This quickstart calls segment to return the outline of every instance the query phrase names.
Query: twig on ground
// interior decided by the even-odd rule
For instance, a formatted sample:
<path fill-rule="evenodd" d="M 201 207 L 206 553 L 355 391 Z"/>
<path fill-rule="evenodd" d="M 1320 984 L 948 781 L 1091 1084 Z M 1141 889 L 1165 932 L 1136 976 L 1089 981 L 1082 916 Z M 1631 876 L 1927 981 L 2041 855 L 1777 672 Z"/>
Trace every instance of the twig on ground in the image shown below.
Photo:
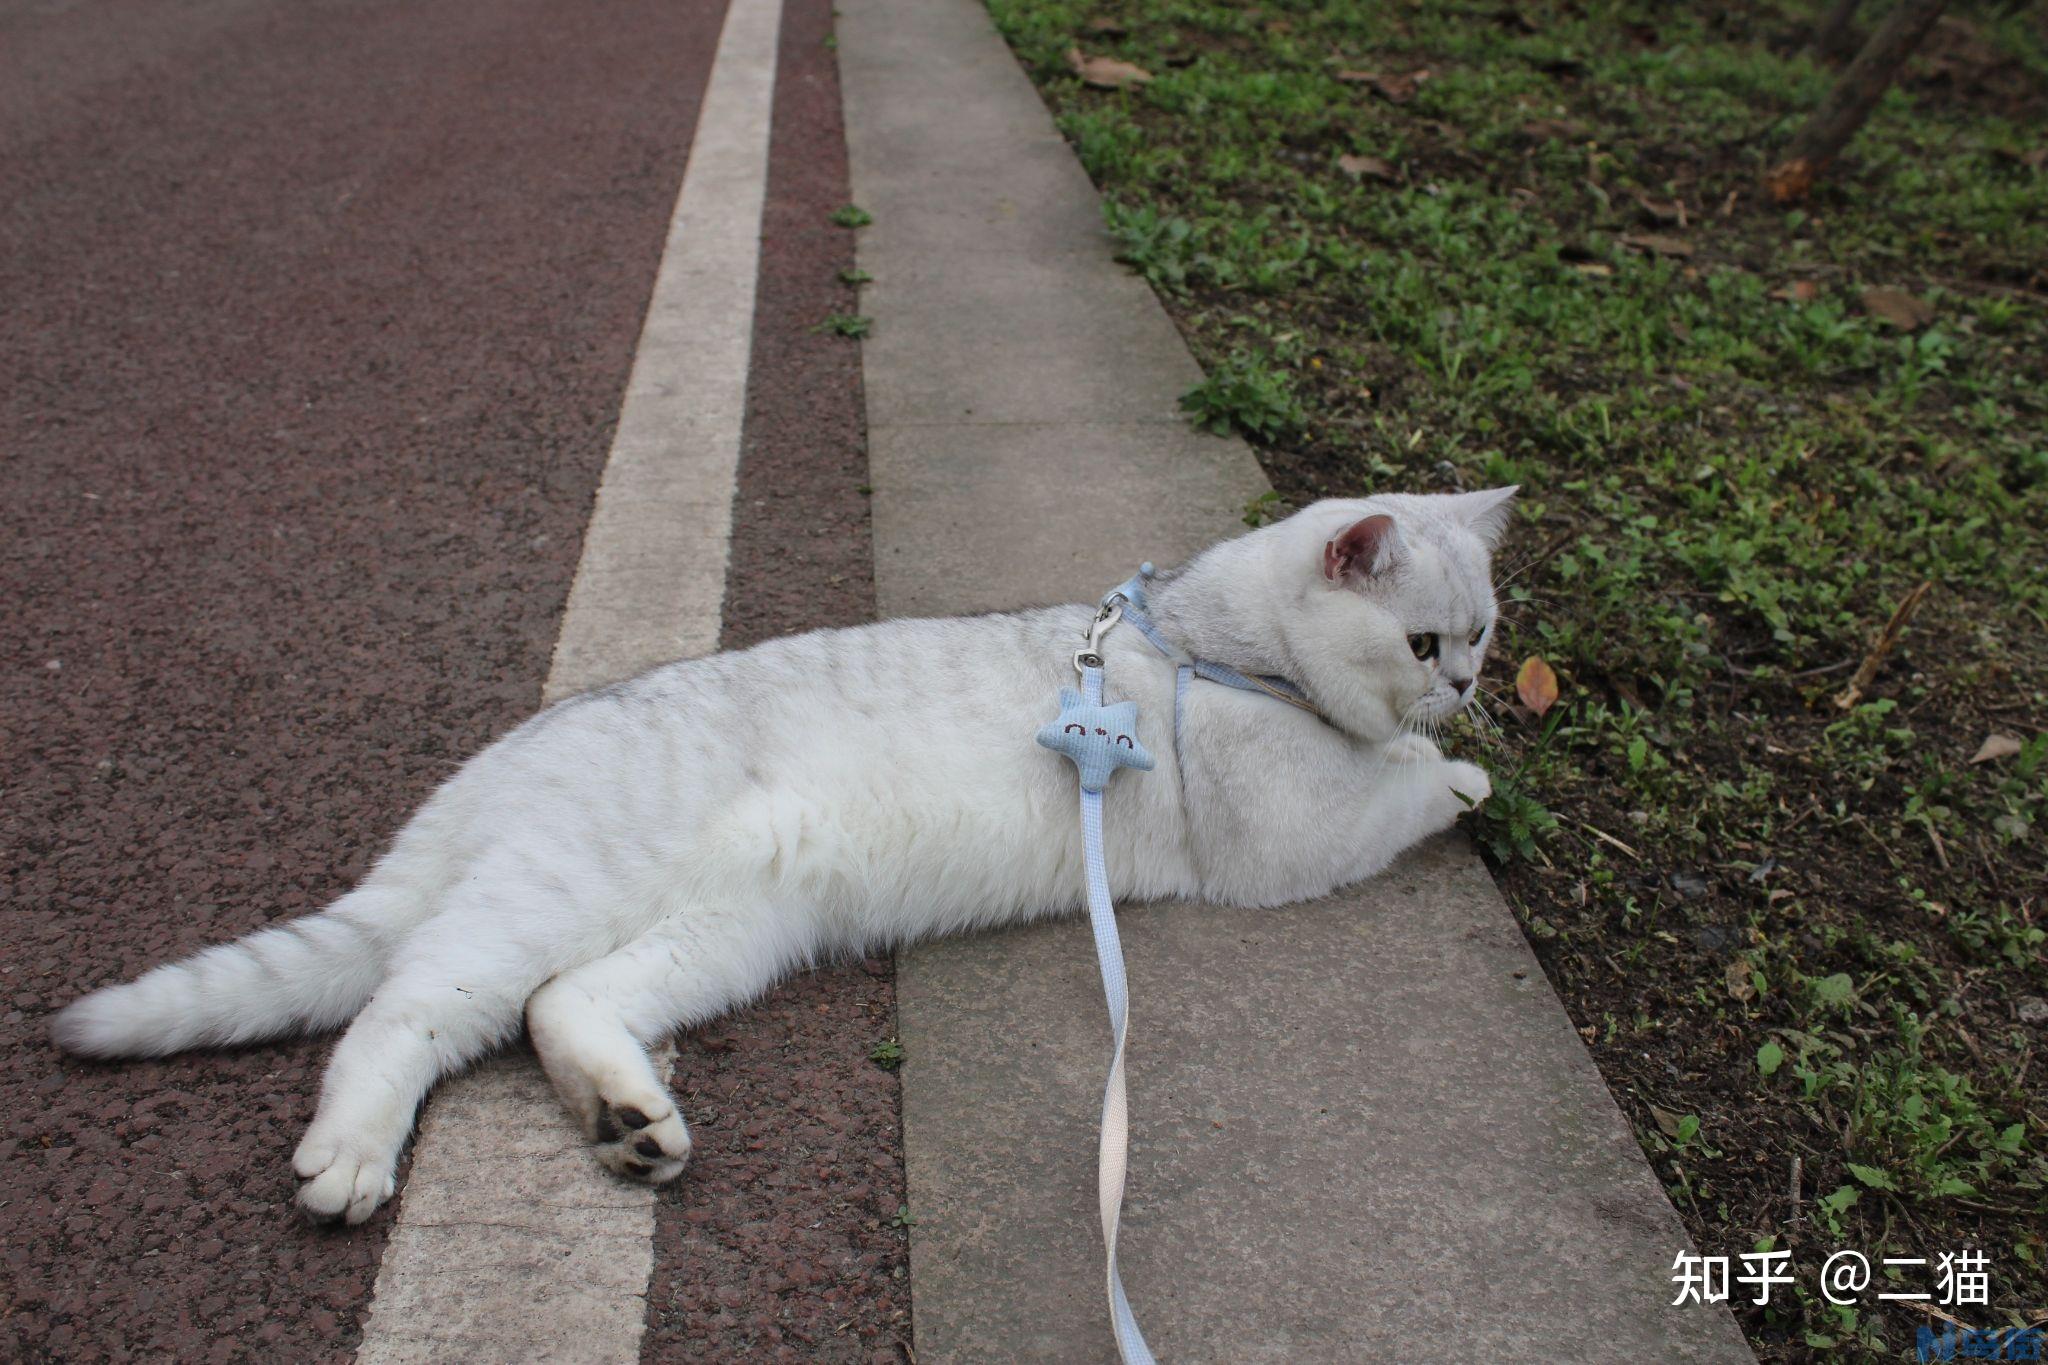
<path fill-rule="evenodd" d="M 1971 1330 L 1970 1325 L 1929 1303 L 1920 1301 L 1904 1300 L 1904 1306 L 1916 1311 L 1952 1324 L 1960 1328 Z"/>
<path fill-rule="evenodd" d="M 1895 869 L 1903 864 L 1890 844 L 1879 836 L 1877 832 L 1860 813 L 1851 813 L 1850 818 L 1866 835 L 1871 841 L 1887 858 Z"/>
<path fill-rule="evenodd" d="M 1932 586 L 1931 581 L 1923 581 L 1901 601 L 1888 622 L 1866 655 L 1847 688 L 1835 698 L 1836 708 L 1847 711 L 1858 703 L 1884 661 L 1896 644 L 1905 627 Z"/>
<path fill-rule="evenodd" d="M 1804 198 L 1816 178 L 1828 168 L 1892 83 L 1897 71 L 1930 30 L 1946 6 L 1946 0 L 1897 0 L 1817 109 L 1791 141 L 1782 160 L 1764 177 L 1767 191 L 1776 203 L 1789 203 Z"/>
<path fill-rule="evenodd" d="M 1817 801 L 1809 797 L 1809 804 L 1796 815 L 1779 833 L 1779 838 L 1789 834 L 1795 830 L 1810 817 L 1821 812 L 1821 808 Z"/>
<path fill-rule="evenodd" d="M 1566 817 L 1582 829 L 1608 844 L 1618 849 L 1637 861 L 1642 861 L 1642 855 L 1625 843 L 1584 821 L 1571 817 Z"/>
<path fill-rule="evenodd" d="M 2002 878 L 1997 864 L 1993 858 L 1983 838 L 1980 836 L 1973 841 L 1973 845 L 1985 867 L 1987 875 L 1995 891 L 2002 895 L 2004 890 Z"/>

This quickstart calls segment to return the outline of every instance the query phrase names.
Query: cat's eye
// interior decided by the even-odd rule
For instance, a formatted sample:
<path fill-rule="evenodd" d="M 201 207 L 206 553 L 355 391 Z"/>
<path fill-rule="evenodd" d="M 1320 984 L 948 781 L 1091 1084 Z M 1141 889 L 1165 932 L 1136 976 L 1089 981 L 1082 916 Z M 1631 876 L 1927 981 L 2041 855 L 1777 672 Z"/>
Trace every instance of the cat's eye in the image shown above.
<path fill-rule="evenodd" d="M 1439 636 L 1434 633 L 1409 635 L 1408 642 L 1411 651 L 1417 659 L 1426 661 L 1435 657 L 1439 647 Z"/>
<path fill-rule="evenodd" d="M 1478 648 L 1486 632 L 1486 628 L 1482 626 L 1473 632 L 1469 642 L 1472 648 Z"/>

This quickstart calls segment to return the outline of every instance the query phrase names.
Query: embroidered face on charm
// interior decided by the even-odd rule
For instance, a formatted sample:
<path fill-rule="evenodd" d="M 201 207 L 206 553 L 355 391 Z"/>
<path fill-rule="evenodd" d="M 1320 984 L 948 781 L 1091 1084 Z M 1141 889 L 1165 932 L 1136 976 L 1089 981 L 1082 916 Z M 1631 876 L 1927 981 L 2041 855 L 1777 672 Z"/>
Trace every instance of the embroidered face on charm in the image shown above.
<path fill-rule="evenodd" d="M 1370 737 L 1383 738 L 1443 721 L 1471 702 L 1492 637 L 1497 613 L 1491 581 L 1491 553 L 1506 525 L 1513 487 L 1466 494 L 1382 497 L 1348 505 L 1361 511 L 1329 526 L 1320 549 L 1320 572 L 1310 594 L 1315 624 L 1310 647 L 1336 649 L 1356 668 Z"/>
<path fill-rule="evenodd" d="M 1120 746 L 1128 750 L 1134 750 L 1136 746 L 1132 736 L 1125 733 L 1113 733 L 1100 725 L 1092 727 L 1078 723 L 1068 723 L 1061 728 L 1064 735 L 1093 736 L 1108 743 Z"/>

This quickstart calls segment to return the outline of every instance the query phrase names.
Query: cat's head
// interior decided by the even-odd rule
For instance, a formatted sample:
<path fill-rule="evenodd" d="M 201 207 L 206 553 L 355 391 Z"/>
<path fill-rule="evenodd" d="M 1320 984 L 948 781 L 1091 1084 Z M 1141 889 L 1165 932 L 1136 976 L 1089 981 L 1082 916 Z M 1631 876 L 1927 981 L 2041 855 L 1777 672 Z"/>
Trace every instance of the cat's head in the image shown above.
<path fill-rule="evenodd" d="M 1378 741 L 1449 717 L 1471 702 L 1495 629 L 1497 611 L 1491 575 L 1492 554 L 1507 525 L 1513 487 L 1459 494 L 1397 495 L 1317 502 L 1288 519 L 1275 547 L 1289 563 L 1284 572 L 1299 595 L 1285 627 L 1290 652 L 1326 713 L 1344 729 Z"/>

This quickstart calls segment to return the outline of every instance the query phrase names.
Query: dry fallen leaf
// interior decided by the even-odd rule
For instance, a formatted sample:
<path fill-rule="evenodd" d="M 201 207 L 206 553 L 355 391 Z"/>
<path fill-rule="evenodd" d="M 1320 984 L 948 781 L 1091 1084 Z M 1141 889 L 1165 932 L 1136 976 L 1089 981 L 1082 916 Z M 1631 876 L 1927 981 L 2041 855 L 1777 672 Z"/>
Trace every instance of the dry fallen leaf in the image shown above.
<path fill-rule="evenodd" d="M 1517 694 L 1523 705 L 1536 716 L 1542 716 L 1558 700 L 1559 692 L 1558 680 L 1551 666 L 1539 656 L 1530 656 L 1521 665 L 1516 678 Z"/>
<path fill-rule="evenodd" d="M 1986 736 L 1979 748 L 1969 760 L 1970 764 L 1979 764 L 2011 756 L 2020 753 L 2024 747 L 2021 740 L 2014 736 L 2002 733 L 1993 733 Z"/>
<path fill-rule="evenodd" d="M 1398 175 L 1394 167 L 1383 159 L 1375 156 L 1346 154 L 1338 158 L 1338 167 L 1346 174 L 1355 179 L 1368 178 L 1390 184 L 1398 182 Z"/>
<path fill-rule="evenodd" d="M 1581 261 L 1571 263 L 1571 268 L 1580 274 L 1590 277 L 1607 277 L 1613 274 L 1612 267 L 1604 263 L 1596 261 Z"/>
<path fill-rule="evenodd" d="M 1785 162 L 1771 169 L 1765 176 L 1766 191 L 1774 203 L 1785 204 L 1802 200 L 1810 190 L 1819 169 L 1809 159 L 1801 157 Z"/>
<path fill-rule="evenodd" d="M 1747 959 L 1738 957 L 1732 960 L 1725 969 L 1725 983 L 1728 994 L 1739 1002 L 1746 1003 L 1755 997 L 1756 991 L 1751 979 L 1752 968 Z"/>
<path fill-rule="evenodd" d="M 1127 36 L 1127 27 L 1121 20 L 1110 17 L 1097 17 L 1089 21 L 1083 28 L 1086 33 L 1107 38 L 1117 39 Z"/>
<path fill-rule="evenodd" d="M 1917 297 L 1902 290 L 1886 287 L 1871 287 L 1863 291 L 1859 299 L 1864 311 L 1877 320 L 1905 331 L 1915 331 L 1933 322 L 1936 314 L 1932 305 Z"/>
<path fill-rule="evenodd" d="M 1770 292 L 1770 298 L 1777 300 L 1802 304 L 1813 302 L 1819 295 L 1819 286 L 1811 280 L 1798 280 Z"/>
<path fill-rule="evenodd" d="M 1385 75 L 1368 71 L 1350 70 L 1338 71 L 1336 78 L 1340 82 L 1365 85 L 1375 93 L 1392 103 L 1404 104 L 1413 99 L 1420 85 L 1430 79 L 1432 73 L 1427 69 L 1419 69 L 1406 75 L 1393 74 Z"/>
<path fill-rule="evenodd" d="M 1675 199 L 1667 201 L 1656 200 L 1637 190 L 1633 197 L 1644 215 L 1651 223 L 1661 226 L 1675 226 L 1683 228 L 1687 225 L 1687 214 L 1683 202 Z"/>
<path fill-rule="evenodd" d="M 1678 258 L 1690 258 L 1695 252 L 1691 243 L 1669 235 L 1625 233 L 1619 238 L 1623 245 L 1648 254 Z"/>
<path fill-rule="evenodd" d="M 1077 48 L 1072 48 L 1067 55 L 1069 65 L 1087 86 L 1103 89 L 1119 89 L 1143 85 L 1153 79 L 1152 74 L 1137 65 L 1112 58 L 1085 55 Z"/>
<path fill-rule="evenodd" d="M 1649 1109 L 1656 1126 L 1668 1137 L 1676 1139 L 1681 1129 L 1682 1120 L 1680 1116 L 1659 1106 L 1651 1105 Z"/>

